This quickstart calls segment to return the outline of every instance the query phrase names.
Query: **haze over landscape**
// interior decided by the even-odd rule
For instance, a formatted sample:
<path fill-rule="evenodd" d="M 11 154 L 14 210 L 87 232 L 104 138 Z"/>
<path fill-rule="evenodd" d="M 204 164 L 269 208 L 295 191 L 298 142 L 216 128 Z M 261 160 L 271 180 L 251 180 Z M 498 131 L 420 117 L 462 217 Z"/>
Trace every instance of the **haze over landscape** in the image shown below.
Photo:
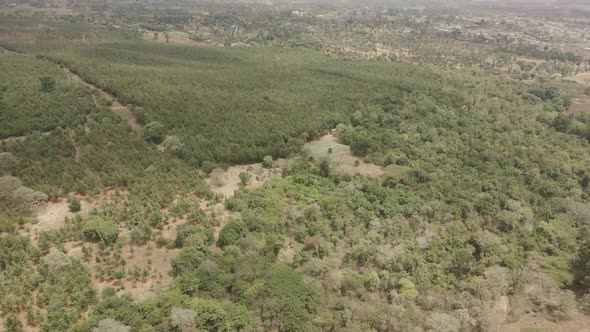
<path fill-rule="evenodd" d="M 366 0 L 184 1 L 152 0 L 0 0 L 0 331 L 86 332 L 293 331 L 453 332 L 458 331 L 590 332 L 590 1 L 480 0 Z"/>

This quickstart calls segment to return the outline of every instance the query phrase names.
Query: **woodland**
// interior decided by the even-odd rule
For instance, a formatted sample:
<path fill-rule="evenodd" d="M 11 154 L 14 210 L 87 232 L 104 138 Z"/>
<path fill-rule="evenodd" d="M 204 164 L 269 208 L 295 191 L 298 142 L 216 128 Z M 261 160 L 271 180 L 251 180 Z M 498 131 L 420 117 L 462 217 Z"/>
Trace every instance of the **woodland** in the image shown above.
<path fill-rule="evenodd" d="M 538 78 L 525 81 L 481 68 L 454 68 L 329 55 L 306 47 L 229 47 L 173 44 L 142 40 L 135 31 L 82 23 L 1 16 L 0 34 L 28 31 L 26 38 L 0 38 L 0 139 L 0 316 L 5 331 L 498 331 L 532 313 L 558 324 L 590 314 L 590 113 L 567 111 L 583 88 L 571 82 Z M 360 160 L 383 168 L 383 176 L 342 174 L 329 159 L 332 149 L 319 159 L 301 148 L 330 132 Z M 262 176 L 252 171 L 241 172 L 234 195 L 219 195 L 215 184 L 230 167 L 249 163 L 280 175 L 253 187 Z M 43 229 L 39 209 L 66 201 L 69 215 L 55 228 Z M 129 291 L 138 284 L 165 283 L 154 295 L 138 300 Z M 137 131 L 115 109 L 127 108 L 142 128 Z M 165 268 L 156 266 L 157 255 L 171 254 Z M 147 251 L 146 267 L 130 264 Z M 497 310 L 502 300 L 510 301 L 510 311 Z M 124 9 L 113 13 L 134 21 Z M 546 52 L 542 57 L 571 56 Z M 528 52 L 526 47 L 501 52 Z"/>

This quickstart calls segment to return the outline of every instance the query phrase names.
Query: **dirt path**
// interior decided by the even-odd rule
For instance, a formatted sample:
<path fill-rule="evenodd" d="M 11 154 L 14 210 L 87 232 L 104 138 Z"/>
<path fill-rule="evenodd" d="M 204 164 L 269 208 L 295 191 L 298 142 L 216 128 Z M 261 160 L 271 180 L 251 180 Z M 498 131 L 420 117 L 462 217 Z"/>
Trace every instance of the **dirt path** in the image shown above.
<path fill-rule="evenodd" d="M 125 106 L 120 103 L 109 93 L 101 89 L 94 85 L 83 80 L 82 78 L 71 71 L 68 68 L 64 67 L 65 72 L 68 77 L 83 84 L 91 89 L 99 91 L 103 98 L 111 102 L 111 110 L 115 113 L 126 119 L 128 124 L 135 132 L 140 133 L 142 128 L 134 114 Z M 94 102 L 97 107 L 99 106 L 95 98 Z"/>

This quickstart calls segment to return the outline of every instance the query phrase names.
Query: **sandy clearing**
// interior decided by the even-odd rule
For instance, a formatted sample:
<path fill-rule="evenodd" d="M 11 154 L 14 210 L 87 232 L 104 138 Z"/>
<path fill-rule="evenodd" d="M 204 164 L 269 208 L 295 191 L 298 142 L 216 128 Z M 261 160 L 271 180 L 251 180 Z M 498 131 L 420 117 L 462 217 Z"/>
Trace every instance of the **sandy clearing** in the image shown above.
<path fill-rule="evenodd" d="M 304 145 L 303 150 L 316 160 L 327 159 L 335 170 L 340 173 L 351 175 L 360 174 L 360 175 L 381 178 L 385 175 L 385 171 L 383 167 L 370 163 L 366 163 L 359 158 L 354 156 L 351 152 L 349 146 L 339 143 L 337 138 L 334 133 L 330 133 L 317 140 L 308 143 Z M 329 151 L 330 147 L 332 150 L 331 154 Z M 358 167 L 354 164 L 358 162 Z"/>
<path fill-rule="evenodd" d="M 287 161 L 284 159 L 279 159 L 274 161 L 272 169 L 267 169 L 263 167 L 261 163 L 231 166 L 225 171 L 220 174 L 213 173 L 205 179 L 212 191 L 225 197 L 233 197 L 235 192 L 241 188 L 242 188 L 239 176 L 240 173 L 245 172 L 250 174 L 250 180 L 246 187 L 247 188 L 256 188 L 261 186 L 268 180 L 281 177 L 282 173 L 281 169 L 286 165 Z"/>
<path fill-rule="evenodd" d="M 175 33 L 174 32 L 169 34 L 168 43 L 178 45 L 188 45 L 195 46 L 212 45 L 208 43 L 196 41 L 189 39 L 187 34 L 183 32 L 179 32 Z M 154 32 L 145 31 L 142 36 L 144 40 L 149 41 L 161 43 L 166 43 L 165 35 L 164 32 L 158 32 L 158 39 L 154 39 Z"/>
<path fill-rule="evenodd" d="M 570 107 L 568 108 L 567 112 L 570 113 L 577 113 L 586 112 L 590 111 L 590 99 L 586 98 L 574 98 Z"/>
<path fill-rule="evenodd" d="M 534 315 L 536 314 L 529 314 L 521 318 L 516 322 L 502 326 L 502 332 L 520 332 L 530 330 L 528 331 L 559 332 L 590 332 L 590 316 L 579 313 L 575 313 L 570 320 L 562 321 L 558 322 L 558 323 L 547 320 L 542 314 Z"/>
<path fill-rule="evenodd" d="M 572 77 L 568 77 L 565 79 L 572 80 L 573 80 L 580 84 L 585 85 L 590 85 L 590 73 L 581 73 Z"/>
<path fill-rule="evenodd" d="M 32 235 L 32 239 L 36 239 L 38 233 L 42 231 L 46 231 L 58 229 L 64 226 L 66 217 L 73 218 L 77 213 L 84 217 L 89 215 L 92 210 L 98 206 L 98 201 L 87 201 L 80 196 L 76 196 L 81 201 L 81 210 L 76 213 L 70 212 L 68 206 L 67 199 L 63 198 L 57 201 L 47 203 L 36 211 L 36 216 L 39 223 L 26 226 L 28 229 L 28 233 Z"/>

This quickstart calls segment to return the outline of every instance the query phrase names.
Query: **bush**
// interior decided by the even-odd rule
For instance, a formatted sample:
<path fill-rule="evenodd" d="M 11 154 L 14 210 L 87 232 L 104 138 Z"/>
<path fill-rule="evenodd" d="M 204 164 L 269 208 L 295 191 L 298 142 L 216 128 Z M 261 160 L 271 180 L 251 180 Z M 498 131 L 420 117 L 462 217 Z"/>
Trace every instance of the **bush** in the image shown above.
<path fill-rule="evenodd" d="M 151 122 L 146 125 L 143 129 L 142 134 L 143 139 L 148 142 L 156 144 L 161 144 L 165 136 L 165 128 L 161 123 L 157 122 Z"/>
<path fill-rule="evenodd" d="M 246 224 L 240 220 L 233 220 L 230 222 L 221 229 L 219 236 L 218 245 L 223 248 L 229 245 L 235 245 L 245 236 L 248 231 Z"/>
<path fill-rule="evenodd" d="M 268 168 L 269 169 L 273 167 L 273 157 L 269 155 L 268 155 L 263 158 L 262 164 L 264 168 Z"/>
<path fill-rule="evenodd" d="M 80 200 L 75 197 L 71 196 L 70 196 L 67 201 L 68 203 L 68 207 L 70 212 L 79 212 L 81 209 L 81 204 Z"/>
<path fill-rule="evenodd" d="M 108 245 L 112 244 L 117 241 L 118 237 L 118 229 L 112 221 L 108 221 L 103 219 L 99 217 L 91 217 L 84 226 L 83 230 L 83 234 L 87 240 L 94 241 L 99 241 L 104 243 Z"/>
<path fill-rule="evenodd" d="M 239 175 L 240 181 L 242 186 L 246 186 L 249 182 L 251 177 L 249 173 L 245 172 L 240 172 Z"/>
<path fill-rule="evenodd" d="M 202 170 L 207 174 L 210 174 L 211 172 L 219 167 L 219 165 L 213 162 L 209 161 L 204 161 L 201 166 Z"/>

